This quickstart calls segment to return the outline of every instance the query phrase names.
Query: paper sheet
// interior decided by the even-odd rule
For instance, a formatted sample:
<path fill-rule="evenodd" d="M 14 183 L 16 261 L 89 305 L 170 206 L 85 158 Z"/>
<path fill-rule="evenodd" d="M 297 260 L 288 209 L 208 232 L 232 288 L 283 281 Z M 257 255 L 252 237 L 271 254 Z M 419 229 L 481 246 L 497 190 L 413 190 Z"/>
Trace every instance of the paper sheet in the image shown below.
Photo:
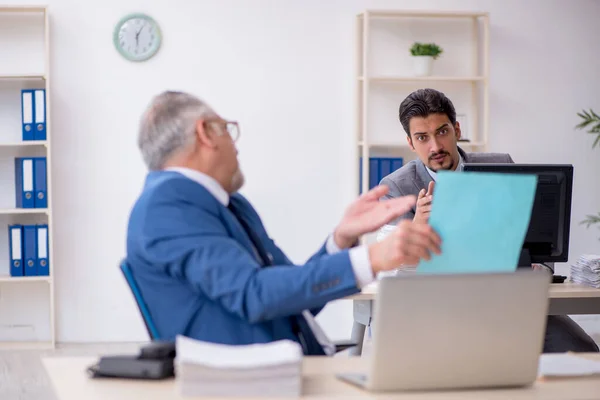
<path fill-rule="evenodd" d="M 591 360 L 578 356 L 566 353 L 559 354 L 541 354 L 539 361 L 538 376 L 549 378 L 556 377 L 578 377 L 596 375 L 600 375 L 600 361 Z"/>
<path fill-rule="evenodd" d="M 422 260 L 417 267 L 417 273 L 459 273 L 510 272 L 516 270 L 522 246 L 529 224 L 537 183 L 537 176 L 517 174 L 439 171 L 437 175 L 429 223 L 442 238 L 442 255 L 433 254 L 431 261 Z"/>
<path fill-rule="evenodd" d="M 244 345 L 228 345 L 205 342 L 178 335 L 176 341 L 177 362 L 195 364 L 218 368 L 256 368 L 301 362 L 303 355 L 299 344 L 290 340 L 281 340 L 269 343 L 264 343 Z"/>

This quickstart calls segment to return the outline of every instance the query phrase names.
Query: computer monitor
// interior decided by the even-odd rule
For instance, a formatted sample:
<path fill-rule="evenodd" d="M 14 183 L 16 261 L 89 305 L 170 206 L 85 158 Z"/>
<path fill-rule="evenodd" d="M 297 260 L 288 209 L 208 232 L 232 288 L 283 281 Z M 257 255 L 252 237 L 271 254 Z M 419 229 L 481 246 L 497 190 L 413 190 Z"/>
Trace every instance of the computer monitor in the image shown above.
<path fill-rule="evenodd" d="M 530 222 L 523 246 L 518 267 L 530 267 L 532 263 L 546 264 L 554 270 L 553 262 L 568 262 L 572 193 L 573 171 L 573 165 L 537 164 L 482 164 L 468 163 L 464 165 L 463 171 L 476 172 L 523 174 L 537 175 L 538 181 Z"/>

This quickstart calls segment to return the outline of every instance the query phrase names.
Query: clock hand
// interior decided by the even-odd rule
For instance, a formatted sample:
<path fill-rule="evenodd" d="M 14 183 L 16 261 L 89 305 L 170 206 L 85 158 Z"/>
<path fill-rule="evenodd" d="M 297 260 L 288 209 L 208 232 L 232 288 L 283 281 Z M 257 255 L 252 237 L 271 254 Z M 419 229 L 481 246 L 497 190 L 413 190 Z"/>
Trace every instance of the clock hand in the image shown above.
<path fill-rule="evenodd" d="M 141 32 L 143 29 L 143 27 L 141 28 L 136 32 L 136 37 L 135 35 L 136 41 L 136 48 L 139 44 L 139 36 Z"/>

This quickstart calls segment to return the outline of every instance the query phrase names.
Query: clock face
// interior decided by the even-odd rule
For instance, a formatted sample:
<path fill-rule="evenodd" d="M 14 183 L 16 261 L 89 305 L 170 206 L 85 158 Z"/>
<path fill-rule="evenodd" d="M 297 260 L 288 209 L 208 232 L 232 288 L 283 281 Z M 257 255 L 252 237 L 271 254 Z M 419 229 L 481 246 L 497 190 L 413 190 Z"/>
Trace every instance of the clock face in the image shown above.
<path fill-rule="evenodd" d="M 133 14 L 122 19 L 115 28 L 113 37 L 117 50 L 127 59 L 133 61 L 143 61 L 148 59 L 154 55 L 158 51 L 161 41 L 161 33 L 157 23 L 151 18 L 142 14 Z"/>

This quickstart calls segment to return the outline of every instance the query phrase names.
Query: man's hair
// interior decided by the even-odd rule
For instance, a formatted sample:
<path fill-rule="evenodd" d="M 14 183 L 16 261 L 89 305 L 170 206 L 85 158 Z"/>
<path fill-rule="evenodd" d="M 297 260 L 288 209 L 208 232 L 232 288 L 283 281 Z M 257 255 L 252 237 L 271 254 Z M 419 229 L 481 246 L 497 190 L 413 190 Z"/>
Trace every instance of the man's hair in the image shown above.
<path fill-rule="evenodd" d="M 441 92 L 434 89 L 427 88 L 417 90 L 411 93 L 401 104 L 399 108 L 399 119 L 407 135 L 410 137 L 409 123 L 411 118 L 416 117 L 421 117 L 425 118 L 431 114 L 446 114 L 453 126 L 456 124 L 456 111 L 451 101 Z"/>
<path fill-rule="evenodd" d="M 196 132 L 196 122 L 200 119 L 204 119 L 216 115 L 209 105 L 194 96 L 184 92 L 170 91 L 165 91 L 154 97 L 141 118 L 138 135 L 138 146 L 142 154 L 143 159 L 149 170 L 157 170 L 162 168 L 169 157 L 192 143 Z"/>

